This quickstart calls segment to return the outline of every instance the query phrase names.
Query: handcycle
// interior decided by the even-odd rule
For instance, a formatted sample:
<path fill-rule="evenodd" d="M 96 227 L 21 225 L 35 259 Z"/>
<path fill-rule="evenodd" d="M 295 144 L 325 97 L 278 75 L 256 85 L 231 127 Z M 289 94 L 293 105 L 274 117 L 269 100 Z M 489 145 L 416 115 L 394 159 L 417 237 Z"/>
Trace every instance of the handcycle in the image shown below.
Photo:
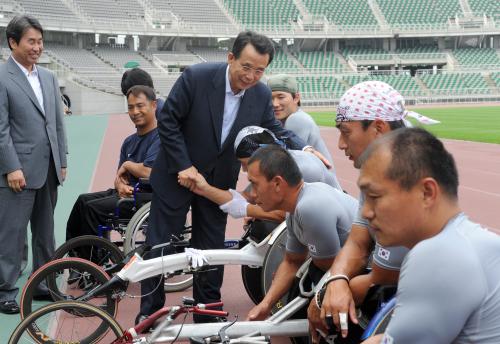
<path fill-rule="evenodd" d="M 133 327 L 123 331 L 119 324 L 104 309 L 78 301 L 63 301 L 54 303 L 38 310 L 23 320 L 12 334 L 9 343 L 37 342 L 78 343 L 113 343 L 117 344 L 134 343 L 152 343 L 173 342 L 177 340 L 189 340 L 193 344 L 222 343 L 226 344 L 235 343 L 264 344 L 269 343 L 270 336 L 304 336 L 308 334 L 308 324 L 307 319 L 289 319 L 292 315 L 309 303 L 309 299 L 321 286 L 328 274 L 324 276 L 316 286 L 306 286 L 307 265 L 303 264 L 297 275 L 300 277 L 299 288 L 300 294 L 265 321 L 239 321 L 198 324 L 181 324 L 171 325 L 174 319 L 184 313 L 210 314 L 217 316 L 227 316 L 226 312 L 214 310 L 209 312 L 208 308 L 222 305 L 218 303 L 209 305 L 195 304 L 193 299 L 185 299 L 182 305 L 163 308 Z M 375 315 L 363 334 L 363 339 L 384 332 L 396 301 L 391 300 Z M 118 278 L 114 277 L 100 288 L 93 292 L 98 293 L 118 282 Z M 165 319 L 160 322 L 151 333 L 147 332 L 152 325 L 165 315 Z M 67 324 L 77 324 L 77 331 L 67 331 Z M 145 337 L 139 336 L 146 333 Z"/>
<path fill-rule="evenodd" d="M 100 265 L 78 258 L 66 257 L 49 262 L 37 270 L 30 278 L 23 289 L 20 300 L 21 315 L 22 319 L 27 316 L 41 304 L 34 300 L 37 288 L 40 284 L 45 283 L 51 296 L 54 301 L 65 300 L 79 300 L 91 302 L 105 310 L 111 315 L 115 315 L 118 301 L 126 295 L 127 286 L 129 282 L 137 282 L 149 277 L 163 274 L 169 276 L 181 273 L 189 274 L 204 271 L 214 265 L 242 265 L 242 274 L 245 287 L 251 299 L 256 303 L 260 302 L 268 285 L 272 279 L 274 270 L 264 267 L 268 266 L 276 266 L 281 261 L 284 254 L 286 238 L 286 225 L 284 221 L 265 237 L 268 229 L 250 226 L 242 237 L 238 240 L 227 240 L 226 244 L 231 247 L 224 249 L 196 251 L 197 257 L 188 251 L 164 256 L 148 260 L 143 260 L 142 256 L 153 250 L 163 250 L 170 246 L 183 250 L 188 245 L 187 241 L 172 240 L 168 243 L 151 248 L 144 245 L 137 248 L 133 251 L 121 262 L 112 266 L 106 271 Z M 68 283 L 69 272 L 76 272 L 80 278 L 75 283 Z M 108 288 L 102 288 L 111 280 L 107 272 L 119 270 L 111 279 L 115 284 Z M 202 256 L 202 264 L 192 265 Z"/>

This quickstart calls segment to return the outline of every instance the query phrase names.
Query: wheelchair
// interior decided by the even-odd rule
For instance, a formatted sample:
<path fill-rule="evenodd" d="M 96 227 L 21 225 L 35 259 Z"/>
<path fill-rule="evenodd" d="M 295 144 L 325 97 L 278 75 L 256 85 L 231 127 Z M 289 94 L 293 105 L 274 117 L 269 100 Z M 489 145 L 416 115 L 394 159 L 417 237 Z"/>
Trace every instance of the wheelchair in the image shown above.
<path fill-rule="evenodd" d="M 143 244 L 147 230 L 150 210 L 151 188 L 148 179 L 142 177 L 134 187 L 133 197 L 119 199 L 113 213 L 110 213 L 106 223 L 98 226 L 96 235 L 84 235 L 73 238 L 61 245 L 56 251 L 53 257 L 54 260 L 69 256 L 87 259 L 101 267 L 109 274 L 119 271 L 127 254 Z M 175 277 L 165 281 L 165 291 L 172 292 L 183 290 L 192 285 L 192 275 L 182 277 Z M 81 280 L 81 274 L 74 274 L 67 279 L 69 284 L 77 282 L 84 285 L 88 283 Z M 119 212 L 125 206 L 130 207 L 134 213 L 132 217 L 122 217 Z M 187 221 L 182 236 L 179 240 L 188 240 L 190 233 L 189 221 Z M 117 232 L 119 236 L 118 240 L 113 239 L 112 232 Z"/>

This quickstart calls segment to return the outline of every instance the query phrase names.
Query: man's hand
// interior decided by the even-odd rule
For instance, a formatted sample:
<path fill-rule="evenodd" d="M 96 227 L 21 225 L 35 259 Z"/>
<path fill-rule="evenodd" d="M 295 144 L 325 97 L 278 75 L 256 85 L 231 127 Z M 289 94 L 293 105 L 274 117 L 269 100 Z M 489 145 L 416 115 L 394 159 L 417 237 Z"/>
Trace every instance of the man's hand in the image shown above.
<path fill-rule="evenodd" d="M 193 181 L 198 173 L 198 170 L 193 166 L 179 172 L 178 175 L 178 180 L 179 184 L 189 189 L 193 189 L 195 185 L 195 182 Z"/>
<path fill-rule="evenodd" d="M 339 313 L 344 313 L 348 314 L 352 322 L 356 324 L 358 323 L 356 315 L 355 305 L 349 284 L 344 279 L 339 279 L 328 284 L 322 304 L 321 317 L 326 325 L 326 315 L 331 316 L 336 327 L 341 330 L 342 337 L 346 337 L 348 333 L 348 329 L 340 328 Z"/>
<path fill-rule="evenodd" d="M 26 184 L 25 178 L 22 170 L 21 169 L 13 171 L 7 174 L 7 182 L 10 189 L 15 192 L 20 192 L 25 188 Z"/>
<path fill-rule="evenodd" d="M 251 321 L 262 320 L 266 319 L 269 315 L 271 311 L 271 306 L 264 302 L 261 302 L 250 310 L 247 316 L 247 321 Z"/>
<path fill-rule="evenodd" d="M 61 171 L 62 181 L 65 181 L 67 176 L 67 168 L 61 168 Z"/>
<path fill-rule="evenodd" d="M 315 299 L 310 302 L 307 313 L 307 317 L 309 322 L 309 329 L 312 341 L 312 343 L 319 343 L 319 334 L 317 330 L 321 331 L 326 334 L 328 330 L 326 323 L 322 320 L 320 316 L 322 311 L 317 307 Z"/>
<path fill-rule="evenodd" d="M 309 152 L 313 154 L 319 158 L 324 164 L 328 169 L 331 169 L 332 167 L 331 163 L 318 151 L 316 150 L 312 147 L 308 147 L 303 151 Z"/>
<path fill-rule="evenodd" d="M 131 197 L 133 196 L 133 192 L 134 188 L 129 185 L 120 183 L 120 184 L 117 185 L 116 189 L 120 198 L 124 198 Z"/>
<path fill-rule="evenodd" d="M 190 191 L 199 195 L 204 196 L 207 190 L 210 186 L 207 182 L 203 175 L 201 173 L 197 172 L 195 176 L 188 176 L 188 179 L 193 182 L 192 186 L 190 189 Z"/>

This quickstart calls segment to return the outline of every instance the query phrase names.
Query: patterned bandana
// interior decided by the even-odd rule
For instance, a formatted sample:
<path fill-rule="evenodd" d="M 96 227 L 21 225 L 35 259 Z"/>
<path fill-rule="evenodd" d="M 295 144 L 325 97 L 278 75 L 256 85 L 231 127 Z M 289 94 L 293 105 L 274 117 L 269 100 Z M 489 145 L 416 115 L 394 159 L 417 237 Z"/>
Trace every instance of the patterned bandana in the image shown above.
<path fill-rule="evenodd" d="M 435 124 L 440 122 L 414 112 L 405 110 L 403 97 L 399 92 L 386 83 L 378 81 L 365 81 L 354 86 L 344 93 L 339 102 L 337 110 L 336 122 L 371 120 L 379 119 L 387 122 L 394 121 L 404 120 L 406 116 L 412 117 L 421 123 L 426 124 Z"/>

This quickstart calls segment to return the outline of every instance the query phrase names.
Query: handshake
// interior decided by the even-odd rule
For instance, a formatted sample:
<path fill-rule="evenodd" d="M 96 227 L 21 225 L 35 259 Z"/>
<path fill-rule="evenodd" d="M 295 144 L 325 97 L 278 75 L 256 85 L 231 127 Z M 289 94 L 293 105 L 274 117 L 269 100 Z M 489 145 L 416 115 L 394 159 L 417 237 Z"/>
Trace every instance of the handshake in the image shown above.
<path fill-rule="evenodd" d="M 247 208 L 249 204 L 242 194 L 232 189 L 226 190 L 222 190 L 212 186 L 208 183 L 202 174 L 193 166 L 178 173 L 178 180 L 179 184 L 187 188 L 192 192 L 196 194 L 204 197 L 219 205 L 219 208 L 234 218 L 242 218 L 247 216 Z"/>

